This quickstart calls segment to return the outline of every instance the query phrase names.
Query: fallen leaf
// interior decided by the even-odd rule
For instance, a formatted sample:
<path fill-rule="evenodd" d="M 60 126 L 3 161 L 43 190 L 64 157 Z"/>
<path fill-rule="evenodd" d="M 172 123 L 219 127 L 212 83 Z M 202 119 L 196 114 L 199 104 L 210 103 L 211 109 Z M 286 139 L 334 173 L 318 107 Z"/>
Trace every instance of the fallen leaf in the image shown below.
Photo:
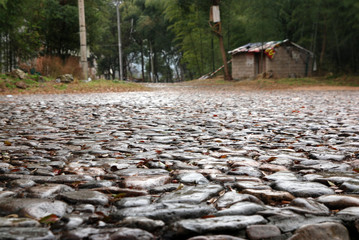
<path fill-rule="evenodd" d="M 5 140 L 4 143 L 6 146 L 12 146 L 12 143 L 9 141 Z"/>
<path fill-rule="evenodd" d="M 46 216 L 40 219 L 39 222 L 45 224 L 52 224 L 60 220 L 60 219 L 57 215 L 53 214 Z"/>
<path fill-rule="evenodd" d="M 219 199 L 215 197 L 213 198 L 212 198 L 208 200 L 207 199 L 207 204 L 213 204 L 214 203 Z"/>
<path fill-rule="evenodd" d="M 176 191 L 181 190 L 184 186 L 185 185 L 181 183 L 176 190 Z"/>
<path fill-rule="evenodd" d="M 112 196 L 117 199 L 118 199 L 122 198 L 126 196 L 126 193 L 121 193 L 117 194 L 113 194 Z"/>
<path fill-rule="evenodd" d="M 270 158 L 266 160 L 266 162 L 270 162 L 276 160 L 278 158 L 276 157 L 270 157 Z"/>
<path fill-rule="evenodd" d="M 327 181 L 330 186 L 332 187 L 336 187 L 336 186 L 333 182 L 329 181 Z"/>

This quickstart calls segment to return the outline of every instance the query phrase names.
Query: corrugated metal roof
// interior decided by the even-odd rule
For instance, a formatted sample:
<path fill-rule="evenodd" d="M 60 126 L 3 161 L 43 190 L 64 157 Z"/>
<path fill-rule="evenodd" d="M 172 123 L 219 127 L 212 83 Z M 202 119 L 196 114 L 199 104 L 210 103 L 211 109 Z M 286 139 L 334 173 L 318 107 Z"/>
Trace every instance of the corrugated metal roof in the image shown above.
<path fill-rule="evenodd" d="M 278 46 L 284 43 L 288 43 L 298 48 L 307 52 L 311 55 L 313 55 L 313 53 L 306 49 L 296 44 L 291 42 L 288 39 L 281 41 L 257 42 L 258 43 L 249 43 L 233 50 L 228 52 L 233 55 L 234 55 L 238 53 L 255 52 L 259 52 L 264 51 L 268 49 L 273 49 Z"/>

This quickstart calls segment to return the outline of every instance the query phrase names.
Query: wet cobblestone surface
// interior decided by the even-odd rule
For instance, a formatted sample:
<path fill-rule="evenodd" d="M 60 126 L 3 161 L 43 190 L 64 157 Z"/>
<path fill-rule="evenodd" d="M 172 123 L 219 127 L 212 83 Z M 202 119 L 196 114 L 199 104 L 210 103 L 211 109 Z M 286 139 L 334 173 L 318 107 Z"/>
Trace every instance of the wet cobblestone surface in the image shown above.
<path fill-rule="evenodd" d="M 202 239 L 359 239 L 359 91 L 304 91 L 240 92 L 204 91 L 182 88 L 160 89 L 154 92 L 69 95 L 0 96 L 0 239 Z"/>

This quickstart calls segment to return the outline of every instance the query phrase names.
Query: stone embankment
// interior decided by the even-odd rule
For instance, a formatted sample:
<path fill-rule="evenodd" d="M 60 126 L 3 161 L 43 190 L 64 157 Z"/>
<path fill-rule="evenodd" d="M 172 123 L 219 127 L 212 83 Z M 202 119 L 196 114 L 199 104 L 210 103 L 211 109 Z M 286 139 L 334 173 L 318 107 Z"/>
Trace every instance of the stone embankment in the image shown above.
<path fill-rule="evenodd" d="M 193 240 L 278 239 L 359 239 L 359 91 L 332 92 L 318 91 L 239 92 L 168 90 L 137 93 L 0 97 L 0 239 L 189 239 Z"/>

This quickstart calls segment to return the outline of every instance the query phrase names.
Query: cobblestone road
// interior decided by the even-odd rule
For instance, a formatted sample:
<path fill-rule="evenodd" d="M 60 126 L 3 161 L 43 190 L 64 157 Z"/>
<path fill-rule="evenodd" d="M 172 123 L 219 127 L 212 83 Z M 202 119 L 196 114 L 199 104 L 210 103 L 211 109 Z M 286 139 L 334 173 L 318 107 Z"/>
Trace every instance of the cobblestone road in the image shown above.
<path fill-rule="evenodd" d="M 184 87 L 136 93 L 70 95 L 0 96 L 0 239 L 213 239 L 359 239 L 359 91 L 300 91 L 234 92 L 193 90 Z"/>

